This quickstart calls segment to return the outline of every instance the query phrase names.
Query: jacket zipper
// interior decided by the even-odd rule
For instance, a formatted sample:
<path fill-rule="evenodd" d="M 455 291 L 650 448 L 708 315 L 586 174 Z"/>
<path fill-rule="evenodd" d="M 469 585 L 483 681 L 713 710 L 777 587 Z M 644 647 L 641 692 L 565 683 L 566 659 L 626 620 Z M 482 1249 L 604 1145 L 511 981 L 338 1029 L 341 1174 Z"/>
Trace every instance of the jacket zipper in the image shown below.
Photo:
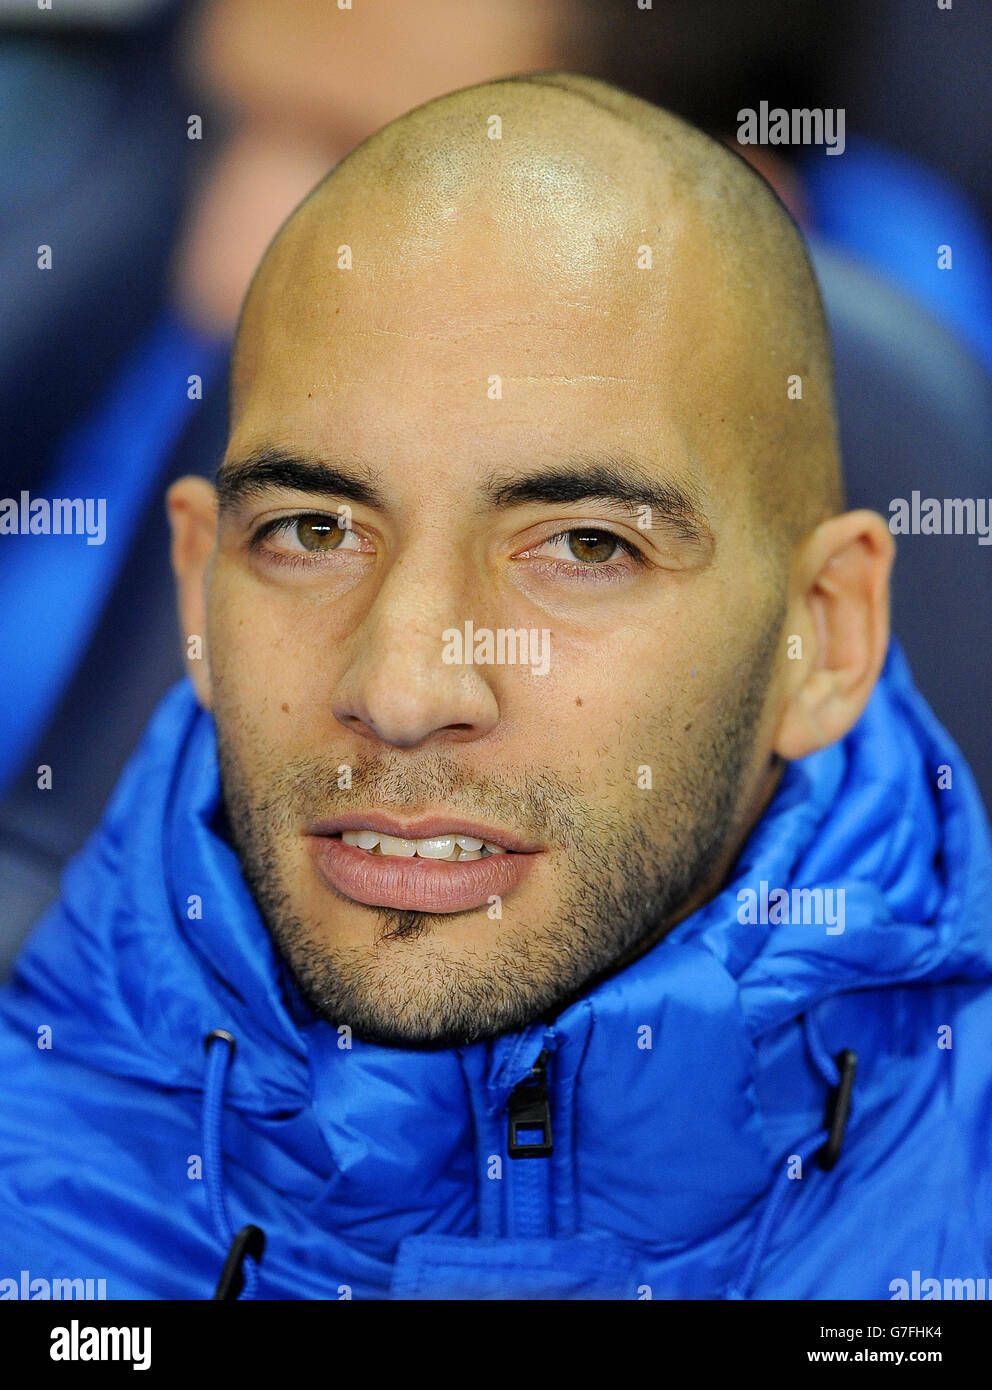
<path fill-rule="evenodd" d="M 511 1237 L 549 1237 L 555 1233 L 553 1210 L 551 1155 L 554 1151 L 549 1086 L 549 1066 L 552 1054 L 548 1046 L 542 1049 L 530 1071 L 512 1090 L 507 1101 L 507 1152 L 509 1161 L 505 1169 L 508 1182 L 506 1211 L 507 1235 Z M 515 1160 L 534 1157 L 542 1162 L 522 1164 Z M 548 1030 L 545 1041 L 553 1041 L 553 1034 Z"/>
<path fill-rule="evenodd" d="M 550 1107 L 547 1084 L 547 1069 L 550 1053 L 545 1047 L 540 1053 L 528 1076 L 518 1083 L 510 1094 L 507 1104 L 508 1120 L 508 1133 L 507 1150 L 510 1158 L 549 1157 L 553 1151 Z"/>

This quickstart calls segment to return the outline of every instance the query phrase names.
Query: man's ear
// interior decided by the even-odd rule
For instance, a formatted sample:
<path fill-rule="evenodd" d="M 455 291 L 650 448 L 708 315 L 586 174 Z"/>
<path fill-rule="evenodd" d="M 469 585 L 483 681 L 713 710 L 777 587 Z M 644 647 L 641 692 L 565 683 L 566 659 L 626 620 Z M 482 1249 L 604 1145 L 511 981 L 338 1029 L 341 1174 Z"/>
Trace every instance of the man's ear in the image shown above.
<path fill-rule="evenodd" d="M 207 572 L 216 537 L 217 525 L 217 498 L 215 488 L 202 477 L 191 475 L 179 479 L 167 490 L 166 503 L 172 535 L 171 558 L 176 580 L 180 620 L 184 639 L 186 668 L 200 702 L 205 709 L 211 709 L 212 690 L 206 640 L 206 596 Z"/>
<path fill-rule="evenodd" d="M 875 512 L 861 509 L 836 516 L 816 527 L 793 557 L 786 631 L 789 644 L 783 712 L 774 744 L 775 751 L 786 760 L 797 760 L 844 737 L 860 716 L 884 664 L 889 638 L 889 577 L 896 548 L 884 517 Z"/>

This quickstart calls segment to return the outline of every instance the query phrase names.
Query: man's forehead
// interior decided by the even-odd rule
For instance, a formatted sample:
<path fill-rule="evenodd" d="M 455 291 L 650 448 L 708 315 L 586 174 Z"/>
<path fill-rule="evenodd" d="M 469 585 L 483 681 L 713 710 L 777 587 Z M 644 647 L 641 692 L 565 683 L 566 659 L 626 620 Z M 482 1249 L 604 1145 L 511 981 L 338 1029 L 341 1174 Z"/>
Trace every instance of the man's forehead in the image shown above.
<path fill-rule="evenodd" d="M 406 147 L 400 122 L 380 133 L 386 148 L 375 156 L 359 151 L 336 170 L 287 223 L 267 253 L 248 299 L 237 350 L 252 358 L 261 346 L 269 355 L 333 333 L 407 334 L 420 339 L 487 334 L 529 321 L 548 334 L 584 332 L 584 319 L 623 342 L 636 322 L 650 319 L 658 302 L 671 305 L 678 291 L 675 275 L 691 290 L 692 266 L 713 260 L 716 250 L 693 202 L 643 141 L 584 101 L 566 135 L 518 115 L 512 139 L 488 141 L 483 123 L 471 134 L 439 131 L 436 142 Z M 508 101 L 504 83 L 492 95 L 497 108 Z M 555 91 L 553 101 L 573 105 L 576 99 Z M 528 89 L 512 88 L 512 107 Z"/>
<path fill-rule="evenodd" d="M 303 375 L 337 383 L 370 379 L 392 386 L 419 370 L 456 384 L 488 379 L 590 381 L 667 389 L 668 359 L 697 355 L 714 326 L 712 298 L 723 277 L 716 273 L 703 239 L 689 230 L 683 217 L 569 240 L 549 229 L 524 237 L 519 228 L 498 230 L 477 214 L 451 224 L 429 254 L 409 254 L 371 222 L 350 229 L 340 222 L 291 247 L 284 259 L 275 258 L 267 284 L 259 287 L 254 313 L 243 322 L 239 350 L 245 368 L 240 386 L 248 389 L 260 374 L 279 380 Z M 722 295 L 720 313 L 726 315 L 727 299 Z"/>

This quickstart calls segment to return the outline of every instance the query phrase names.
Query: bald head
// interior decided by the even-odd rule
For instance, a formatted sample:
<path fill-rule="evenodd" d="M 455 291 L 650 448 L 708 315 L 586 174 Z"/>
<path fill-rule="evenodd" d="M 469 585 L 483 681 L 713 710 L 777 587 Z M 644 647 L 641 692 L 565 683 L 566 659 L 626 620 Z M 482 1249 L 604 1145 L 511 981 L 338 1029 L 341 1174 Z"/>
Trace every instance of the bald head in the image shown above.
<path fill-rule="evenodd" d="M 822 306 L 807 252 L 793 221 L 768 185 L 741 158 L 683 121 L 602 81 L 564 72 L 484 83 L 433 100 L 377 131 L 331 172 L 284 224 L 258 268 L 241 313 L 232 368 L 232 425 L 236 424 L 278 339 L 287 352 L 305 324 L 315 328 L 340 314 L 367 315 L 369 297 L 396 305 L 430 284 L 439 322 L 449 323 L 460 307 L 506 285 L 506 301 L 536 297 L 589 308 L 591 332 L 611 331 L 618 350 L 608 376 L 621 380 L 635 367 L 655 388 L 659 427 L 679 418 L 693 479 L 705 495 L 732 489 L 747 493 L 749 517 L 779 556 L 842 505 L 830 352 Z M 493 371 L 498 370 L 499 340 L 493 336 Z"/>

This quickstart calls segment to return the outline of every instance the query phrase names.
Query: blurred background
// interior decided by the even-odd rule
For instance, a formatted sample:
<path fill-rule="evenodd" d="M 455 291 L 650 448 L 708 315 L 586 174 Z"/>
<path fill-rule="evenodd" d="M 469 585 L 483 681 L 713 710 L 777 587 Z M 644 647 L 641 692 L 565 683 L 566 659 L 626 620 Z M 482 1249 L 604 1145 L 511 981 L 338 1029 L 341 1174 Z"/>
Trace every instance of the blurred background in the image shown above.
<path fill-rule="evenodd" d="M 554 0 L 351 0 L 35 0 L 0 0 L 0 411 L 0 495 L 106 497 L 107 541 L 89 547 L 81 537 L 0 536 L 0 977 L 34 919 L 57 894 L 60 868 L 88 835 L 157 701 L 182 670 L 162 494 L 175 476 L 212 472 L 225 448 L 227 354 L 243 292 L 271 236 L 311 187 L 366 136 L 403 112 L 445 91 L 512 74 L 560 68 L 600 76 L 680 114 L 733 145 L 743 107 L 844 109 L 845 152 L 830 157 L 822 146 L 737 147 L 775 187 L 803 228 L 812 248 L 833 332 L 849 503 L 883 512 L 894 497 L 992 498 L 992 141 L 992 7 L 967 0 L 834 0 L 828 5 L 779 0 L 652 0 Z M 992 719 L 989 696 L 992 554 L 974 535 L 900 537 L 892 620 L 922 689 L 961 748 L 992 805 Z M 51 790 L 38 790 L 38 767 L 51 767 Z M 951 247 L 951 268 L 940 268 L 939 247 Z"/>

